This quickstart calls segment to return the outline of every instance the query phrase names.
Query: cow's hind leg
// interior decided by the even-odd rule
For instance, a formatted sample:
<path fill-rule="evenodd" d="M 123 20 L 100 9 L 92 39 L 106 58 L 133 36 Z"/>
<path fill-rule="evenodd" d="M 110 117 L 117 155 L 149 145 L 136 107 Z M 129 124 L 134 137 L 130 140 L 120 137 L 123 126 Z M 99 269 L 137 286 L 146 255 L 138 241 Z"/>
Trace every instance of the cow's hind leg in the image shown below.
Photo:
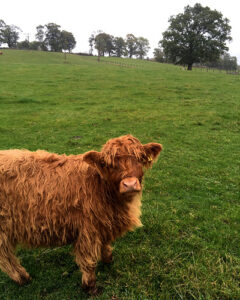
<path fill-rule="evenodd" d="M 111 263 L 113 262 L 112 247 L 111 248 L 110 244 L 106 244 L 102 246 L 101 257 L 101 259 L 103 263 Z"/>
<path fill-rule="evenodd" d="M 10 278 L 16 282 L 21 285 L 29 281 L 30 280 L 30 276 L 29 275 L 26 271 L 20 264 L 19 260 L 17 258 L 14 254 L 14 248 L 10 242 L 5 234 L 0 232 L 0 269 L 7 274 Z"/>

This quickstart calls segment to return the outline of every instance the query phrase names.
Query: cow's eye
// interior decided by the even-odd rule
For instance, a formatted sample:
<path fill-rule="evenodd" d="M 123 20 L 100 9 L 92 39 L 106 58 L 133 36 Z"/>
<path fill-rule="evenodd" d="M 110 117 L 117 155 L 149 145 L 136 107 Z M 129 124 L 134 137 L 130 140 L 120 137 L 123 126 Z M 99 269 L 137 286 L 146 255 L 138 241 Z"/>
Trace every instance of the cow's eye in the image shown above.
<path fill-rule="evenodd" d="M 142 183 L 142 176 L 139 177 L 139 182 Z"/>

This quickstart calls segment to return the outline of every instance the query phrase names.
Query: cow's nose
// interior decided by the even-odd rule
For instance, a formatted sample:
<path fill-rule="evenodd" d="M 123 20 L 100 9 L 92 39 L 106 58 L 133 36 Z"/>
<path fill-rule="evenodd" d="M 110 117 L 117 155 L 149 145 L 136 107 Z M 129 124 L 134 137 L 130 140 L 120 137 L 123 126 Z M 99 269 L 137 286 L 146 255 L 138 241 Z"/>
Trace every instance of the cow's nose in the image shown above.
<path fill-rule="evenodd" d="M 134 192 L 138 192 L 141 191 L 141 186 L 139 180 L 135 177 L 127 177 L 129 178 L 124 178 L 120 183 L 120 193 Z"/>

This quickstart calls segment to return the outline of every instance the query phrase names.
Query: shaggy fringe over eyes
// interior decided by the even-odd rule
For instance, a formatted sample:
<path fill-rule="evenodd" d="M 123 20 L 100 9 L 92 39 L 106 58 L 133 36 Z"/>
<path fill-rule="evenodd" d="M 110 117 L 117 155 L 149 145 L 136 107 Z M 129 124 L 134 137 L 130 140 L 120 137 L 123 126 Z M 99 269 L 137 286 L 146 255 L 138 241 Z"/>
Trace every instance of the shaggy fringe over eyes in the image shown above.
<path fill-rule="evenodd" d="M 102 147 L 101 152 L 104 160 L 107 165 L 115 166 L 115 159 L 119 157 L 129 156 L 133 156 L 134 157 L 140 162 L 142 162 L 147 163 L 148 159 L 145 151 L 143 146 L 138 139 L 130 135 L 125 135 L 127 136 L 120 137 L 109 141 Z"/>

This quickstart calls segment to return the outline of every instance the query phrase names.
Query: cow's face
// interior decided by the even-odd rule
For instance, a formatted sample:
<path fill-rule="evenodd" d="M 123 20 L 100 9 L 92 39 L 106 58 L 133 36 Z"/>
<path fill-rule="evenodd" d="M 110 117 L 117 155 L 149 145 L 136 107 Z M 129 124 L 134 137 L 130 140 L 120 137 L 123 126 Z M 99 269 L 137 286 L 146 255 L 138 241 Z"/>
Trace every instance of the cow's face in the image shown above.
<path fill-rule="evenodd" d="M 129 135 L 110 140 L 104 145 L 101 152 L 91 151 L 85 154 L 83 160 L 96 169 L 102 178 L 110 184 L 119 194 L 129 195 L 141 192 L 142 188 L 142 181 L 145 169 L 149 168 L 158 156 L 162 148 L 161 144 L 153 143 L 143 145 L 135 138 Z"/>

